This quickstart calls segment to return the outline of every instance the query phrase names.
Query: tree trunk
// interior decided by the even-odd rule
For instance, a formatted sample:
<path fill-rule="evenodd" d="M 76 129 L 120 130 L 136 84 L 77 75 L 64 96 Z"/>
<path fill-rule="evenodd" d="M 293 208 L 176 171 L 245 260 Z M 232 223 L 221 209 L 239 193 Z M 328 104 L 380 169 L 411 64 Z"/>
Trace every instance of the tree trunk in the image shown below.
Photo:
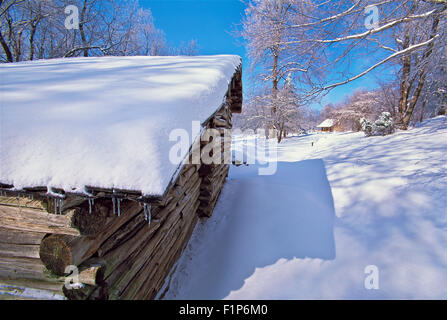
<path fill-rule="evenodd" d="M 282 126 L 280 126 L 279 133 L 277 135 L 277 139 L 278 145 L 282 140 L 283 130 Z"/>
<path fill-rule="evenodd" d="M 403 129 L 407 129 L 410 123 L 412 115 L 421 92 L 423 88 L 425 82 L 426 74 L 425 67 L 419 78 L 418 85 L 415 90 L 415 91 L 408 105 L 408 107 L 403 118 L 402 125 L 403 123 Z"/>
<path fill-rule="evenodd" d="M 22 34 L 24 30 L 25 29 L 21 29 L 17 34 L 16 44 L 14 49 L 15 61 L 20 61 L 20 58 L 22 54 L 21 50 L 22 38 Z"/>
<path fill-rule="evenodd" d="M 400 85 L 400 97 L 398 107 L 398 115 L 399 119 L 397 119 L 397 124 L 402 127 L 403 122 L 403 118 L 405 114 L 407 108 L 409 91 L 410 91 L 409 77 L 411 70 L 411 56 L 408 54 L 402 57 L 402 71 Z M 403 49 L 409 48 L 410 44 L 410 38 L 408 33 L 406 33 L 404 42 Z"/>
<path fill-rule="evenodd" d="M 399 105 L 399 111 L 401 119 L 401 123 L 402 129 L 406 130 L 411 120 L 414 110 L 419 98 L 425 83 L 427 67 L 428 60 L 431 55 L 433 51 L 433 42 L 427 46 L 420 62 L 425 63 L 425 64 L 419 74 L 417 86 L 409 102 L 408 98 L 412 85 L 416 78 L 416 77 L 406 86 L 404 91 L 402 91 L 402 84 L 406 84 L 409 76 L 411 65 L 411 56 L 407 56 L 403 58 L 404 62 L 403 69 L 403 75 L 401 83 L 401 99 Z M 436 36 L 440 19 L 437 15 L 432 24 L 430 39 L 432 39 Z M 408 34 L 407 32 L 405 45 L 409 46 L 409 39 L 407 42 Z"/>
<path fill-rule="evenodd" d="M 424 119 L 424 113 L 427 102 L 427 97 L 425 97 L 421 108 L 421 112 L 419 122 L 422 123 Z"/>
<path fill-rule="evenodd" d="M 278 50 L 276 47 L 272 49 L 273 55 L 272 79 L 272 102 L 273 102 L 271 110 L 273 117 L 276 113 L 277 109 L 276 103 L 276 99 L 278 90 L 278 81 L 279 83 L 278 76 Z"/>
<path fill-rule="evenodd" d="M 34 38 L 37 27 L 38 21 L 34 22 L 36 23 L 32 23 L 30 32 L 29 41 L 29 47 L 30 45 L 29 52 L 29 60 L 33 60 L 34 58 Z"/>
<path fill-rule="evenodd" d="M 3 37 L 2 33 L 0 31 L 0 43 L 4 51 L 8 62 L 13 62 L 13 56 L 11 51 L 8 45 Z"/>
<path fill-rule="evenodd" d="M 84 0 L 83 8 L 82 8 L 80 20 L 79 24 L 79 28 L 82 44 L 83 48 L 85 48 L 83 51 L 83 53 L 84 57 L 88 57 L 88 47 L 85 33 L 84 28 L 85 19 L 85 15 L 87 8 L 87 0 Z"/>

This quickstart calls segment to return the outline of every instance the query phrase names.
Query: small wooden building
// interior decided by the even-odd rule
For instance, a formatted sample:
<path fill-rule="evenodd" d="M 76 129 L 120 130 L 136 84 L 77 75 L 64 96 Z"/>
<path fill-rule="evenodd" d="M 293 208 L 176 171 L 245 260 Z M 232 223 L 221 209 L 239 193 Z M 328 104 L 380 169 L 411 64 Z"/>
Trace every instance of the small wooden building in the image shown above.
<path fill-rule="evenodd" d="M 229 163 L 209 164 L 191 162 L 193 150 L 205 148 L 211 140 L 202 136 L 205 128 L 217 129 L 222 135 L 232 127 L 232 113 L 242 112 L 242 83 L 240 58 L 236 56 L 199 57 L 119 57 L 59 59 L 29 63 L 10 64 L 2 70 L 10 74 L 5 77 L 9 91 L 23 92 L 24 96 L 18 99 L 12 94 L 5 100 L 5 121 L 11 120 L 11 127 L 6 126 L 2 146 L 2 168 L 0 179 L 0 298 L 99 299 L 152 299 L 163 294 L 159 289 L 168 287 L 170 271 L 182 253 L 199 218 L 211 216 L 228 173 Z M 190 147 L 184 156 L 185 161 L 175 166 L 159 161 L 148 150 L 161 150 L 159 158 L 166 160 L 165 150 L 160 145 L 170 141 L 170 130 L 195 120 L 200 121 L 199 137 L 191 137 Z M 107 139 L 147 141 L 148 145 L 141 145 L 141 153 L 122 150 L 107 149 Z M 78 163 L 84 158 L 104 159 L 104 166 L 112 164 L 94 184 L 88 179 L 95 171 Z M 67 134 L 59 146 L 57 133 L 70 126 L 72 121 L 78 121 L 74 126 L 86 131 L 79 137 L 72 139 Z M 15 112 L 11 108 L 40 107 L 46 103 L 40 110 L 41 119 L 21 113 L 26 119 L 14 118 Z M 21 138 L 34 132 L 37 138 L 30 143 L 41 144 L 41 151 L 27 154 L 27 145 Z M 54 152 L 48 155 L 64 159 L 66 166 L 59 169 L 55 163 L 36 163 L 46 157 L 45 152 Z M 51 110 L 59 110 L 67 117 L 53 123 L 45 118 Z M 133 166 L 140 170 L 142 178 L 133 184 L 126 180 L 133 172 Z M 64 105 L 54 97 L 63 94 L 57 89 L 73 93 Z M 116 112 L 116 117 L 97 132 L 110 112 Z M 94 147 L 83 154 L 84 141 L 91 138 Z M 70 170 L 76 179 L 57 180 Z M 28 127 L 35 125 L 32 121 L 45 122 L 34 131 Z M 87 125 L 77 120 L 85 112 Z M 77 287 L 64 285 L 68 282 L 80 283 Z M 130 121 L 126 119 L 134 113 L 141 113 Z M 21 82 L 30 76 L 29 87 Z M 13 130 L 22 125 L 25 133 Z M 92 105 L 92 110 L 83 110 L 86 104 Z M 33 75 L 42 81 L 33 83 Z M 45 176 L 44 172 L 52 172 L 55 176 Z M 6 84 L 1 87 L 2 94 L 6 92 Z M 22 169 L 15 169 L 18 160 Z M 151 131 L 150 126 L 162 125 Z M 106 106 L 102 100 L 110 97 Z M 42 142 L 43 137 L 55 137 Z M 155 131 L 161 134 L 152 139 Z"/>
<path fill-rule="evenodd" d="M 327 119 L 325 120 L 316 127 L 321 129 L 321 132 L 333 132 L 335 129 L 335 121 L 332 119 Z"/>

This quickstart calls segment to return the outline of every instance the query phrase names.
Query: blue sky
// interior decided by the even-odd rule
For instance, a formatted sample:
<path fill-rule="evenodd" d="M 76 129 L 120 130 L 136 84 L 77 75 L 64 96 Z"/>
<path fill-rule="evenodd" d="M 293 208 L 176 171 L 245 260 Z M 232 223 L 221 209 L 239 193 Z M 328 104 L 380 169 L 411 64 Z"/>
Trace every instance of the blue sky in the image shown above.
<path fill-rule="evenodd" d="M 234 29 L 233 25 L 240 23 L 244 11 L 245 5 L 238 0 L 139 0 L 142 6 L 150 8 L 154 17 L 156 27 L 163 30 L 169 43 L 174 46 L 179 46 L 182 42 L 186 42 L 192 39 L 197 39 L 200 47 L 200 54 L 236 54 L 245 58 L 245 50 L 230 33 Z"/>
<path fill-rule="evenodd" d="M 185 43 L 192 39 L 197 40 L 199 45 L 199 54 L 237 54 L 243 58 L 243 65 L 247 71 L 248 61 L 240 39 L 236 39 L 231 33 L 239 25 L 244 13 L 245 5 L 238 0 L 139 0 L 142 6 L 151 9 L 155 22 L 156 27 L 164 31 L 169 44 L 173 46 L 180 46 L 183 41 Z M 377 85 L 377 79 L 384 79 L 386 75 L 382 74 L 382 69 L 347 85 L 334 89 L 322 99 L 322 103 L 312 105 L 317 109 L 329 102 L 336 103 L 342 100 L 348 94 L 359 88 L 374 89 Z M 245 72 L 243 81 L 245 87 L 249 87 L 247 74 Z M 362 69 L 363 61 L 358 61 L 357 68 Z"/>

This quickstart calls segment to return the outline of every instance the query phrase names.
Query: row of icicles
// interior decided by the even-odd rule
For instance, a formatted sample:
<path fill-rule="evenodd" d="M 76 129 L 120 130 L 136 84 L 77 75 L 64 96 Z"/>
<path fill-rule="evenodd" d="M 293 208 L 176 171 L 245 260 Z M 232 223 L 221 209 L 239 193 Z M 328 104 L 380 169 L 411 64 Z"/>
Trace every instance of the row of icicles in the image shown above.
<path fill-rule="evenodd" d="M 121 214 L 121 210 L 120 208 L 122 199 L 117 197 L 112 197 L 113 210 L 113 214 L 116 215 L 117 214 L 119 218 Z M 151 223 L 151 207 L 150 203 L 143 203 L 143 209 L 145 220 L 148 221 L 149 226 Z M 88 198 L 89 208 L 89 212 L 91 215 L 92 211 L 92 207 L 94 206 L 94 198 Z M 141 206 L 141 201 L 140 204 Z"/>
<path fill-rule="evenodd" d="M 64 201 L 65 196 L 52 193 L 51 196 L 53 197 L 54 205 L 54 214 L 62 215 L 63 199 Z M 120 209 L 122 198 L 112 197 L 113 210 L 113 214 L 120 217 L 121 213 L 121 209 Z M 150 226 L 151 223 L 151 203 L 143 203 L 143 210 L 145 219 Z M 20 201 L 21 197 L 31 199 L 29 200 L 34 200 L 33 194 L 28 195 L 19 193 L 17 196 L 18 205 L 20 209 Z M 89 207 L 89 213 L 92 214 L 94 203 L 94 198 L 90 197 L 87 199 Z M 8 195 L 5 191 L 0 191 L 0 196 L 5 197 Z M 48 195 L 48 200 L 50 197 Z M 141 206 L 141 201 L 140 204 Z"/>

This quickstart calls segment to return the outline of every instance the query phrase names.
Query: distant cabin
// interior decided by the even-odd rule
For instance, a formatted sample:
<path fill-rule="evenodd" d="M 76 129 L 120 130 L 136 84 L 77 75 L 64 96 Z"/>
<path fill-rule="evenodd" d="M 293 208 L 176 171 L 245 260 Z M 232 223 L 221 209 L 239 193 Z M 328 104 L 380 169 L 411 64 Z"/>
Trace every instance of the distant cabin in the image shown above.
<path fill-rule="evenodd" d="M 232 127 L 232 114 L 242 112 L 242 74 L 241 57 L 232 55 L 188 57 L 112 57 L 53 59 L 0 65 L 3 80 L 0 85 L 2 99 L 2 119 L 0 164 L 0 298 L 38 299 L 152 299 L 163 296 L 163 290 L 169 288 L 170 274 L 186 246 L 199 218 L 211 216 L 229 172 L 229 162 L 212 163 L 193 158 L 194 151 L 204 151 L 214 141 L 226 146 L 223 138 Z M 186 147 L 171 150 L 183 132 L 188 136 Z M 212 129 L 218 136 L 204 136 L 207 129 Z M 73 271 L 79 276 L 72 279 L 66 277 Z M 172 161 L 172 154 L 181 161 Z"/>
<path fill-rule="evenodd" d="M 335 121 L 332 119 L 327 119 L 325 120 L 317 126 L 317 128 L 321 128 L 321 132 L 332 132 L 337 129 L 336 128 Z"/>

